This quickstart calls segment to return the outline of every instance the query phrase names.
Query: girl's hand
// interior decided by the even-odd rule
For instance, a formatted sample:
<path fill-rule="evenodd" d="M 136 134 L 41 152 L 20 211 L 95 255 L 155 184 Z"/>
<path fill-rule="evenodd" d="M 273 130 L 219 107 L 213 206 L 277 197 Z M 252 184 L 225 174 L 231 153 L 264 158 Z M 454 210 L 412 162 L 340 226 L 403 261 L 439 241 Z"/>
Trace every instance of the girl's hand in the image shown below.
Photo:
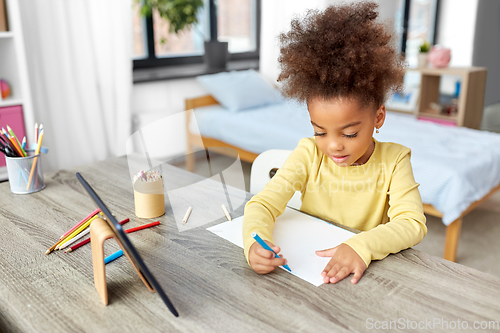
<path fill-rule="evenodd" d="M 276 267 L 285 265 L 288 261 L 280 256 L 280 258 L 276 258 L 273 252 L 266 250 L 256 242 L 250 247 L 249 254 L 249 262 L 254 271 L 260 274 L 266 274 L 274 270 Z M 267 241 L 266 242 L 276 253 L 280 253 L 280 248 L 275 246 L 271 243 Z"/>
<path fill-rule="evenodd" d="M 352 273 L 354 273 L 354 277 L 350 280 L 353 284 L 357 283 L 366 269 L 366 265 L 363 259 L 347 244 L 342 244 L 338 246 L 330 249 L 320 251 L 316 251 L 316 255 L 323 257 L 332 257 L 322 273 L 324 283 L 335 283 L 343 279 Z"/>

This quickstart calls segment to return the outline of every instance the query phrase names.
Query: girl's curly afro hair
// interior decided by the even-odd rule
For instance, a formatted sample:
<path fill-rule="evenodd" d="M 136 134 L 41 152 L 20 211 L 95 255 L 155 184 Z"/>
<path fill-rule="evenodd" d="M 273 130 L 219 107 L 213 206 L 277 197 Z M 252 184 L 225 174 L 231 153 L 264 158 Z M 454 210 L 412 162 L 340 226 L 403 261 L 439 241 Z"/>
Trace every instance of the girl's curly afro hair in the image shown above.
<path fill-rule="evenodd" d="M 392 35 L 383 23 L 376 21 L 378 4 L 371 2 L 358 2 L 352 4 L 328 7 L 325 11 L 309 10 L 303 18 L 292 19 L 290 32 L 280 34 L 281 52 L 279 59 L 281 70 L 278 80 L 283 83 L 282 91 L 285 96 L 306 102 L 312 98 L 353 98 L 363 105 L 377 108 L 384 103 L 391 90 L 401 91 L 404 73 L 404 64 L 396 50 Z"/>

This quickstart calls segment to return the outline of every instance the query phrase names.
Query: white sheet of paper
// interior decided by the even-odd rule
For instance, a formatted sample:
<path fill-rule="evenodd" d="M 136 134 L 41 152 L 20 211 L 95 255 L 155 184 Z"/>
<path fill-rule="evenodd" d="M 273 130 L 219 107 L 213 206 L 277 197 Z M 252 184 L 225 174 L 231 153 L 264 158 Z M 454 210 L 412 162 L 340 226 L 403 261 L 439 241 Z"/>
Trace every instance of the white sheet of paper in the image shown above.
<path fill-rule="evenodd" d="M 329 257 L 320 257 L 315 254 L 315 250 L 322 250 L 334 247 L 345 241 L 355 234 L 316 218 L 310 216 L 287 207 L 283 215 L 277 218 L 273 232 L 273 237 L 276 245 L 281 248 L 281 253 L 288 261 L 288 265 L 292 271 L 291 273 L 316 286 L 323 284 L 321 273 L 330 259 Z M 242 248 L 243 248 L 242 227 L 243 216 L 227 222 L 208 228 L 208 230 Z"/>

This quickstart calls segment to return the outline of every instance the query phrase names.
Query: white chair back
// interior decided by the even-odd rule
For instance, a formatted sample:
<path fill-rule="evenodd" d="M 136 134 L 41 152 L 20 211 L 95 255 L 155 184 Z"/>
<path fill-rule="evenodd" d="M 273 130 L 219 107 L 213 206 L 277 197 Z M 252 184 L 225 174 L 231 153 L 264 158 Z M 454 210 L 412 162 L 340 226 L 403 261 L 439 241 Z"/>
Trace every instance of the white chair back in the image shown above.
<path fill-rule="evenodd" d="M 282 150 L 272 149 L 264 152 L 257 156 L 252 165 L 250 179 L 250 191 L 252 194 L 256 194 L 262 190 L 277 170 L 282 167 L 286 159 L 287 159 L 291 152 L 290 150 Z M 300 209 L 301 205 L 301 192 L 295 192 L 295 193 L 287 205 L 293 208 Z"/>

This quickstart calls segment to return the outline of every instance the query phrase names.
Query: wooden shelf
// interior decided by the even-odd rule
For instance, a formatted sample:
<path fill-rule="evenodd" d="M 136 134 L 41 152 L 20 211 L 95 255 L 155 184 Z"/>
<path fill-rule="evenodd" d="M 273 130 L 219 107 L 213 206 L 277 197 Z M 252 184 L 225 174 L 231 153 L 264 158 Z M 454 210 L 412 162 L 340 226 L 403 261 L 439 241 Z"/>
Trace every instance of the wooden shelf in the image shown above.
<path fill-rule="evenodd" d="M 5 32 L 0 32 L 0 38 L 10 38 L 14 36 L 14 35 L 11 31 L 7 31 Z"/>
<path fill-rule="evenodd" d="M 0 107 L 3 107 L 15 105 L 22 105 L 23 103 L 22 99 L 16 98 L 9 98 L 2 100 L 1 98 L 0 101 Z"/>
<path fill-rule="evenodd" d="M 484 100 L 487 69 L 482 67 L 453 67 L 451 68 L 411 68 L 407 70 L 411 72 L 418 71 L 421 75 L 420 92 L 417 110 L 417 117 L 425 117 L 455 122 L 457 126 L 461 126 L 478 129 L 480 125 L 484 106 Z M 431 103 L 439 103 L 440 97 L 440 81 L 442 75 L 449 75 L 460 76 L 461 80 L 459 96 L 458 97 L 458 111 L 456 115 L 448 116 L 440 114 L 429 107 Z"/>
<path fill-rule="evenodd" d="M 459 76 L 466 75 L 472 72 L 481 72 L 486 69 L 483 67 L 459 67 L 441 68 L 437 68 L 426 67 L 422 68 L 408 68 L 407 71 L 414 72 L 420 72 L 421 74 L 437 76 L 446 75 L 454 75 Z"/>
<path fill-rule="evenodd" d="M 458 116 L 456 115 L 452 115 L 452 116 L 440 114 L 430 109 L 426 110 L 428 111 L 418 113 L 418 116 L 426 117 L 439 119 L 451 121 L 455 121 L 455 123 L 458 119 Z"/>

